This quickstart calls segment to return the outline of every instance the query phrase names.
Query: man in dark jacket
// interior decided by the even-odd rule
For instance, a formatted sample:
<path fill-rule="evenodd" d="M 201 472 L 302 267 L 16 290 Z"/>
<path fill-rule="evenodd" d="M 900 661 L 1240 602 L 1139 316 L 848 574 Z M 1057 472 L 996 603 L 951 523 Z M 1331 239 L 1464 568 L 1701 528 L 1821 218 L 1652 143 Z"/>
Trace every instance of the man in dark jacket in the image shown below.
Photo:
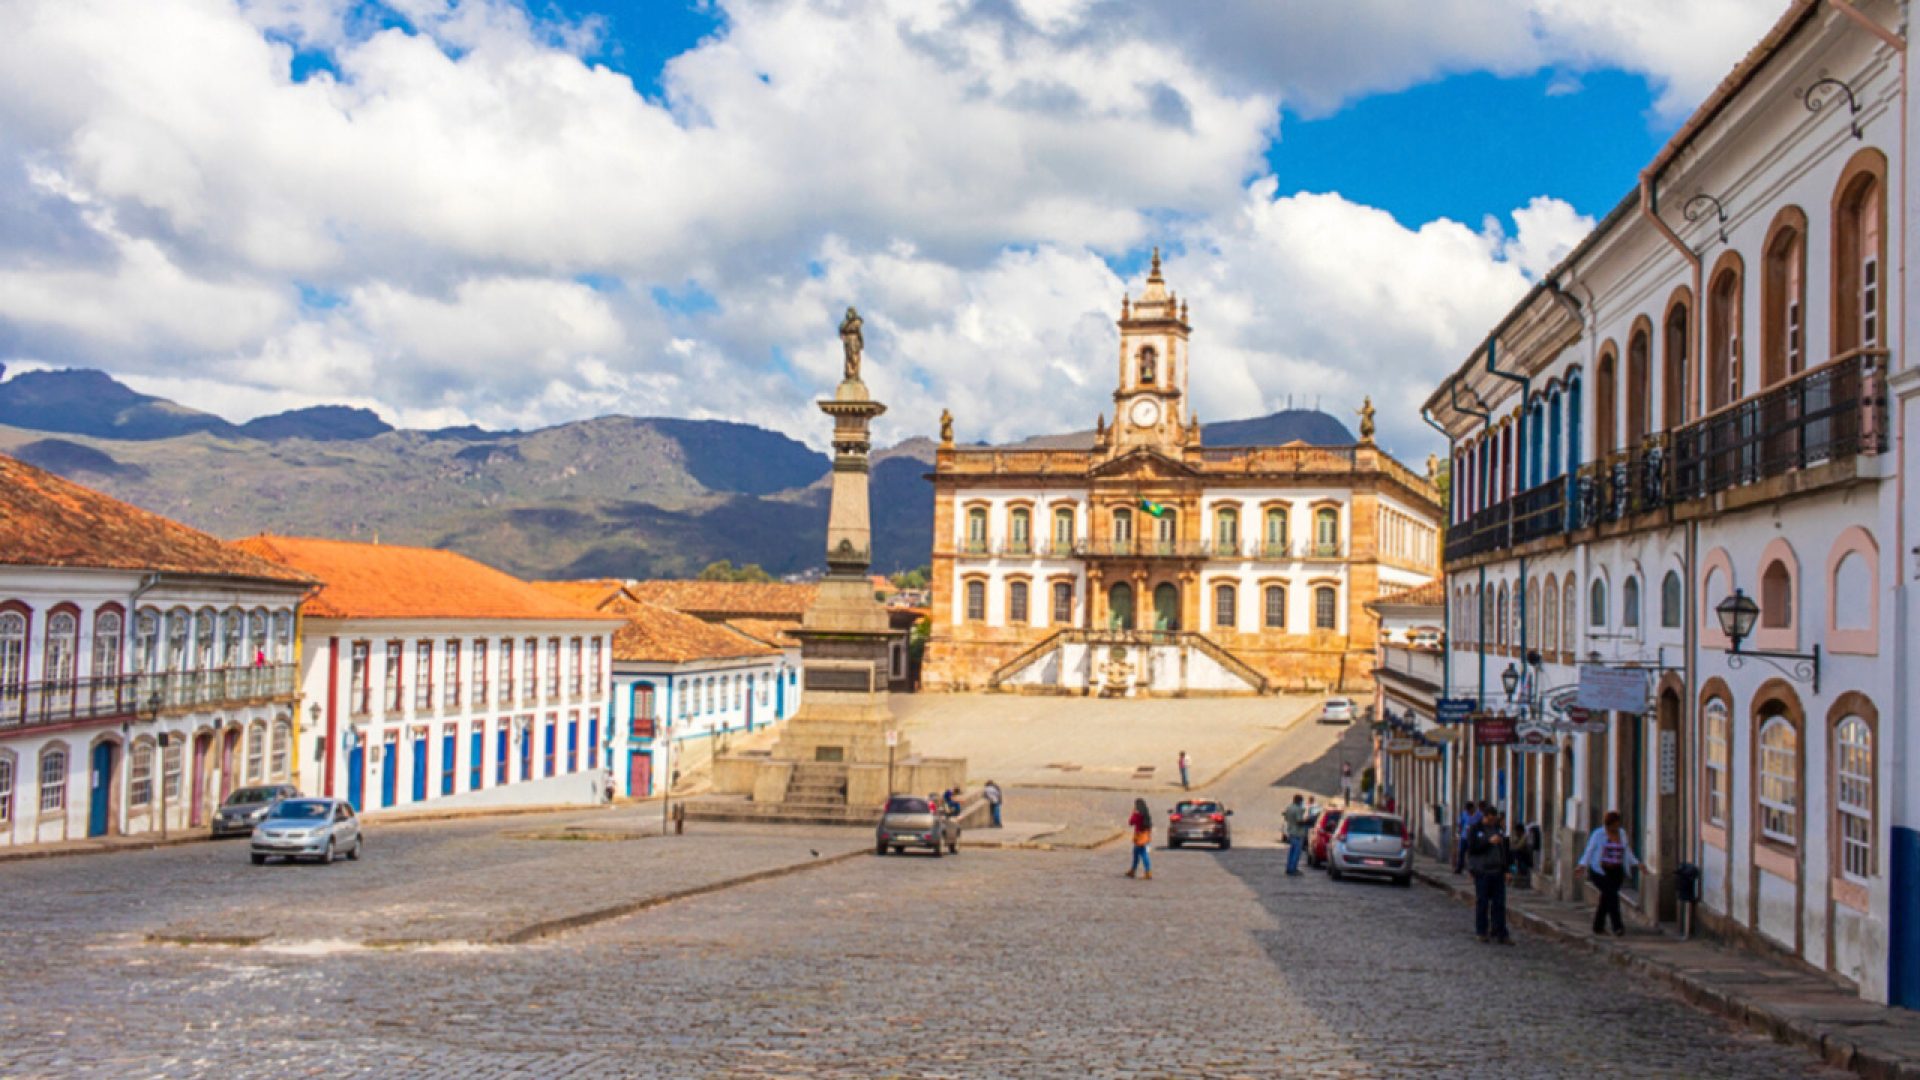
<path fill-rule="evenodd" d="M 1506 875 L 1512 860 L 1511 848 L 1504 831 L 1502 817 L 1497 809 L 1488 807 L 1466 836 L 1467 866 L 1475 881 L 1475 934 L 1481 942 L 1511 943 L 1507 924 L 1506 901 Z"/>

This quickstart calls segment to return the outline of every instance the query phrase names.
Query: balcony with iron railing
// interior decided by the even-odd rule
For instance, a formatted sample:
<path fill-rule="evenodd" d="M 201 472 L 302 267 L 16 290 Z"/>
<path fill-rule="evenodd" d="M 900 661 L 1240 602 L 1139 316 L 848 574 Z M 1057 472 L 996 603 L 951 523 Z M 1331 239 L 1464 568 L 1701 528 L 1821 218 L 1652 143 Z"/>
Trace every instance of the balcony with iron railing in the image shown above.
<path fill-rule="evenodd" d="M 181 672 L 118 675 L 96 678 L 20 683 L 0 688 L 0 731 L 85 721 L 130 717 L 153 710 L 174 711 L 200 707 L 219 707 L 284 698 L 295 692 L 295 670 L 291 663 Z"/>

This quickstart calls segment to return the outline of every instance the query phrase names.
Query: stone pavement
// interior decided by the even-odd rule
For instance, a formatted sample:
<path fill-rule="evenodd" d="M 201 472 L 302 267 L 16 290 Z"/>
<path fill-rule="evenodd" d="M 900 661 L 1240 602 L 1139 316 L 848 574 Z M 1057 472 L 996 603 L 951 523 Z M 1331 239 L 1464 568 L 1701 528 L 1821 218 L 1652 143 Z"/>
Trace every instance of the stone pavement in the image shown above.
<path fill-rule="evenodd" d="M 1625 937 L 1597 936 L 1591 932 L 1593 905 L 1572 903 L 1529 891 L 1513 890 L 1509 894 L 1509 922 L 1670 986 L 1694 1005 L 1821 1056 L 1830 1064 L 1878 1080 L 1920 1080 L 1920 1013 L 1868 1003 L 1828 979 L 1745 950 L 1729 948 L 1704 938 L 1688 939 L 1632 926 Z M 1470 904 L 1473 898 L 1471 879 L 1452 874 L 1448 865 L 1422 858 L 1417 872 L 1420 879 Z"/>

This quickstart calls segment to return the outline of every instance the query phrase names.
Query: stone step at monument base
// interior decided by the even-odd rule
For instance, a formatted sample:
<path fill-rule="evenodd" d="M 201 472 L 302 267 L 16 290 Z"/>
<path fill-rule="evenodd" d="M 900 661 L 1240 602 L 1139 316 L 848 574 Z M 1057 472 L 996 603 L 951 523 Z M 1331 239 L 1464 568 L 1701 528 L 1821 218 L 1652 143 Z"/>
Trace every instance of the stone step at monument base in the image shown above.
<path fill-rule="evenodd" d="M 757 803 L 744 796 L 710 795 L 684 802 L 687 820 L 744 823 L 837 825 L 872 827 L 881 817 L 881 806 L 855 807 L 846 805 L 844 799 L 836 803 Z"/>

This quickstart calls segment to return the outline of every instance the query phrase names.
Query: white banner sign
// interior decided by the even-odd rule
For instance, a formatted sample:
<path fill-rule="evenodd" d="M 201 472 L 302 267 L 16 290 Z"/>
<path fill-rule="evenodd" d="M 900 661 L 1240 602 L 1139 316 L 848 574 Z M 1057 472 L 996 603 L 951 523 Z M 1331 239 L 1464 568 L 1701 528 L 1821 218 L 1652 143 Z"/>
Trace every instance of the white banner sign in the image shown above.
<path fill-rule="evenodd" d="M 1580 706 L 1593 711 L 1615 711 L 1638 714 L 1647 711 L 1647 673 L 1640 669 L 1587 665 L 1580 669 L 1577 700 Z"/>

